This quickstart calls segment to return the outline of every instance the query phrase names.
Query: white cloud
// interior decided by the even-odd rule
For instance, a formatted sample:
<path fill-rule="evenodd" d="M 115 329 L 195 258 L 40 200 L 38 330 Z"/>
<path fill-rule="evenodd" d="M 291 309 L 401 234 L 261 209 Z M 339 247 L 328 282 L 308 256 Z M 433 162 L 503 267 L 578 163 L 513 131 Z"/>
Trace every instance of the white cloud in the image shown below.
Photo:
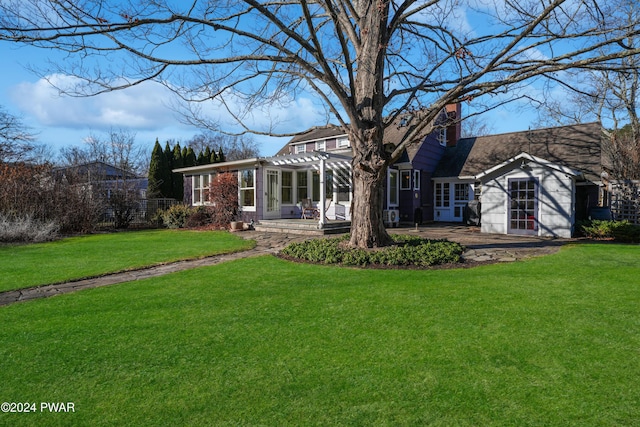
<path fill-rule="evenodd" d="M 197 105 L 196 115 L 201 119 L 217 125 L 225 132 L 240 132 L 244 129 L 226 109 L 231 109 L 236 116 L 240 117 L 246 127 L 260 133 L 268 132 L 279 135 L 305 131 L 311 127 L 324 125 L 328 120 L 333 123 L 338 123 L 333 116 L 327 117 L 323 106 L 313 98 L 313 94 L 301 92 L 296 98 L 270 103 L 266 101 L 262 104 L 254 104 L 248 112 L 246 102 L 231 93 L 225 95 L 225 107 L 219 99 Z"/>
<path fill-rule="evenodd" d="M 91 97 L 79 97 L 61 96 L 51 83 L 60 87 L 71 87 L 78 81 L 74 77 L 57 74 L 34 82 L 22 82 L 11 88 L 10 95 L 14 103 L 25 113 L 37 120 L 40 125 L 71 128 L 91 128 L 95 129 L 126 128 L 136 130 L 158 129 L 178 123 L 173 113 L 167 106 L 172 96 L 171 92 L 159 83 L 147 82 L 124 90 L 111 92 Z"/>

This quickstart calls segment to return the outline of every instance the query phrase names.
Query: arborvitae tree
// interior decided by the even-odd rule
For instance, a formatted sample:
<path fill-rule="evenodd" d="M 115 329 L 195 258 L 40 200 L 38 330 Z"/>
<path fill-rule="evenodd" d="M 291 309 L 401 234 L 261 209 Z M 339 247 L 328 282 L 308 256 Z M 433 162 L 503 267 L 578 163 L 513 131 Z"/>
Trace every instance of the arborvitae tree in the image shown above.
<path fill-rule="evenodd" d="M 221 148 L 219 150 L 217 158 L 218 160 L 218 162 L 224 162 L 226 161 L 224 153 L 221 146 Z"/>
<path fill-rule="evenodd" d="M 205 164 L 212 163 L 211 160 L 211 150 L 209 146 L 208 145 L 205 149 L 203 154 L 204 158 Z"/>
<path fill-rule="evenodd" d="M 165 197 L 167 196 L 163 193 L 166 187 L 165 181 L 170 181 L 168 165 L 166 157 L 157 139 L 156 140 L 151 156 L 148 175 L 148 183 L 147 198 L 156 198 Z"/>
<path fill-rule="evenodd" d="M 173 198 L 182 201 L 184 196 L 183 181 L 183 173 L 172 173 L 173 194 Z M 180 168 L 184 166 L 183 161 L 181 150 L 179 143 L 176 143 L 173 150 L 173 169 Z"/>
<path fill-rule="evenodd" d="M 168 174 L 169 178 L 169 193 L 165 196 L 173 199 L 173 190 L 174 188 L 173 183 L 174 175 L 171 170 L 174 169 L 174 160 L 173 151 L 170 146 L 168 140 L 165 145 L 164 151 L 163 151 L 167 161 Z"/>
<path fill-rule="evenodd" d="M 212 150 L 211 152 L 210 159 L 210 163 L 218 163 L 219 161 L 216 153 L 215 150 Z"/>
<path fill-rule="evenodd" d="M 170 170 L 174 169 L 174 163 L 173 165 L 174 159 L 174 154 L 169 144 L 168 140 L 165 145 L 164 152 L 165 156 L 166 156 L 169 167 Z"/>
<path fill-rule="evenodd" d="M 183 156 L 184 167 L 196 166 L 196 156 L 192 148 L 188 147 L 187 151 L 186 156 Z"/>
<path fill-rule="evenodd" d="M 206 164 L 205 156 L 203 151 L 200 151 L 200 152 L 197 157 L 196 162 L 197 165 L 202 165 Z"/>
<path fill-rule="evenodd" d="M 183 147 L 185 148 L 182 148 L 181 156 L 183 160 L 183 166 L 188 166 L 185 163 L 185 161 L 187 157 L 187 146 Z"/>

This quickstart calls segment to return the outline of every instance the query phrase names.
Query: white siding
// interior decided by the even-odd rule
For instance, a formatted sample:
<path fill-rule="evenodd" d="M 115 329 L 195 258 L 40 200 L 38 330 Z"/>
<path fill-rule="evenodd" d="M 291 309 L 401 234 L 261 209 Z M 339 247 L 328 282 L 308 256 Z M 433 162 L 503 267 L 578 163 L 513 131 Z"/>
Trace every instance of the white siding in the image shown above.
<path fill-rule="evenodd" d="M 571 238 L 575 217 L 575 182 L 573 177 L 557 170 L 541 166 L 534 163 L 529 163 L 529 169 L 523 171 L 518 164 L 514 163 L 507 167 L 486 178 L 482 183 L 481 214 L 481 232 L 506 234 L 508 230 L 508 213 L 509 203 L 508 180 L 512 178 L 535 178 L 539 184 L 538 191 L 538 210 L 537 214 L 539 226 L 538 236 Z"/>
<path fill-rule="evenodd" d="M 491 179 L 490 181 L 482 183 L 481 208 L 481 232 L 486 233 L 491 233 L 506 234 L 507 197 L 506 180 L 505 176 L 501 176 L 496 179 Z M 504 181 L 504 186 L 500 183 Z"/>
<path fill-rule="evenodd" d="M 574 199 L 575 189 L 575 183 L 573 177 L 568 176 L 559 171 L 549 169 L 541 171 L 541 182 L 539 194 L 540 218 L 540 236 L 570 238 L 575 218 L 575 203 Z"/>

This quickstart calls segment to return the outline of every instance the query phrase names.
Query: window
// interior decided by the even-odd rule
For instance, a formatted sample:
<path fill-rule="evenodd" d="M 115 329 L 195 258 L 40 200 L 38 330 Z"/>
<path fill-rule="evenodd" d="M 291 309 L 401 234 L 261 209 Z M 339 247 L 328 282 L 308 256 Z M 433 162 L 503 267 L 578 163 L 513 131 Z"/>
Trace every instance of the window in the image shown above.
<path fill-rule="evenodd" d="M 300 202 L 308 197 L 308 176 L 306 171 L 298 171 L 297 174 L 297 201 Z"/>
<path fill-rule="evenodd" d="M 414 170 L 413 174 L 414 176 L 414 190 L 420 190 L 420 171 L 418 170 Z"/>
<path fill-rule="evenodd" d="M 435 183 L 435 206 L 439 208 L 446 207 L 450 207 L 449 192 L 449 183 Z"/>
<path fill-rule="evenodd" d="M 527 178 L 523 179 L 509 179 L 509 195 L 510 199 L 509 216 L 509 232 L 517 234 L 536 234 L 538 230 L 538 190 L 537 181 L 532 178 Z"/>
<path fill-rule="evenodd" d="M 306 144 L 297 144 L 299 145 L 295 145 L 295 153 L 297 154 L 301 153 L 305 153 L 306 151 Z"/>
<path fill-rule="evenodd" d="M 468 201 L 469 199 L 469 185 L 467 184 L 456 183 L 454 187 L 454 200 L 457 201 Z"/>
<path fill-rule="evenodd" d="M 208 174 L 202 175 L 193 175 L 193 192 L 192 205 L 200 205 L 208 202 L 209 178 L 210 178 Z"/>
<path fill-rule="evenodd" d="M 315 145 L 315 149 L 318 151 L 326 151 L 326 141 L 324 140 L 320 141 L 316 141 Z"/>
<path fill-rule="evenodd" d="M 333 199 L 334 185 L 334 174 L 332 170 L 327 170 L 325 174 L 325 192 L 326 198 L 330 198 Z"/>
<path fill-rule="evenodd" d="M 312 174 L 312 198 L 314 202 L 320 201 L 320 175 L 319 171 L 314 171 Z M 328 169 L 325 173 L 325 192 L 326 198 L 333 198 L 333 171 Z"/>
<path fill-rule="evenodd" d="M 312 197 L 313 201 L 317 201 L 316 202 L 320 200 L 320 178 L 319 171 L 313 171 L 312 176 Z"/>
<path fill-rule="evenodd" d="M 338 137 L 336 144 L 337 148 L 345 148 L 350 146 L 349 141 L 347 137 L 340 137 L 339 139 Z"/>
<path fill-rule="evenodd" d="M 255 174 L 254 170 L 250 169 L 246 169 L 239 171 L 240 186 L 240 195 L 239 202 L 241 207 L 255 207 Z"/>
<path fill-rule="evenodd" d="M 397 170 L 389 170 L 388 181 L 389 199 L 389 206 L 398 206 L 398 200 L 399 174 Z"/>
<path fill-rule="evenodd" d="M 335 177 L 338 195 L 338 201 L 342 202 L 346 202 L 350 201 L 351 191 L 351 171 L 348 169 L 338 169 L 334 172 L 336 172 L 336 177 Z"/>
<path fill-rule="evenodd" d="M 443 127 L 438 130 L 438 140 L 441 146 L 446 146 L 447 142 L 447 129 L 444 127 Z"/>
<path fill-rule="evenodd" d="M 282 175 L 281 204 L 293 204 L 293 173 L 290 171 L 282 171 Z"/>
<path fill-rule="evenodd" d="M 410 190 L 411 188 L 411 175 L 410 171 L 404 170 L 400 172 L 400 189 L 403 190 Z"/>

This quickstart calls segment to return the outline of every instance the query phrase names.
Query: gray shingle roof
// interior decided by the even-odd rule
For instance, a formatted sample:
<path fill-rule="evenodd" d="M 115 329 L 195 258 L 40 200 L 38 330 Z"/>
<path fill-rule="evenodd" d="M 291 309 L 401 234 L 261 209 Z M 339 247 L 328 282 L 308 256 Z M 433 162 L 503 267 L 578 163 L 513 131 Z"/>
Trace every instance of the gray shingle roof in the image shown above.
<path fill-rule="evenodd" d="M 330 124 L 325 126 L 315 127 L 296 135 L 281 148 L 276 154 L 276 156 L 285 155 L 290 153 L 289 147 L 293 144 L 324 139 L 345 135 L 345 131 L 339 126 Z"/>
<path fill-rule="evenodd" d="M 342 127 L 330 124 L 329 125 L 320 127 L 314 127 L 306 131 L 296 135 L 284 146 L 275 155 L 285 155 L 290 153 L 289 147 L 293 144 L 331 138 L 347 134 Z M 405 117 L 419 114 L 414 112 L 398 118 L 385 129 L 383 143 L 397 146 L 403 139 L 410 128 L 401 124 L 407 118 Z M 407 147 L 406 154 L 411 161 L 419 151 L 422 144 L 428 133 L 426 128 L 421 134 L 416 137 L 416 143 Z"/>
<path fill-rule="evenodd" d="M 599 181 L 603 166 L 603 162 L 601 146 L 602 140 L 602 129 L 600 123 L 588 123 L 552 128 L 461 139 L 456 146 L 447 148 L 443 157 L 434 173 L 434 177 L 451 177 L 474 176 L 519 154 L 525 152 L 563 166 L 582 172 L 587 180 L 594 181 Z"/>

